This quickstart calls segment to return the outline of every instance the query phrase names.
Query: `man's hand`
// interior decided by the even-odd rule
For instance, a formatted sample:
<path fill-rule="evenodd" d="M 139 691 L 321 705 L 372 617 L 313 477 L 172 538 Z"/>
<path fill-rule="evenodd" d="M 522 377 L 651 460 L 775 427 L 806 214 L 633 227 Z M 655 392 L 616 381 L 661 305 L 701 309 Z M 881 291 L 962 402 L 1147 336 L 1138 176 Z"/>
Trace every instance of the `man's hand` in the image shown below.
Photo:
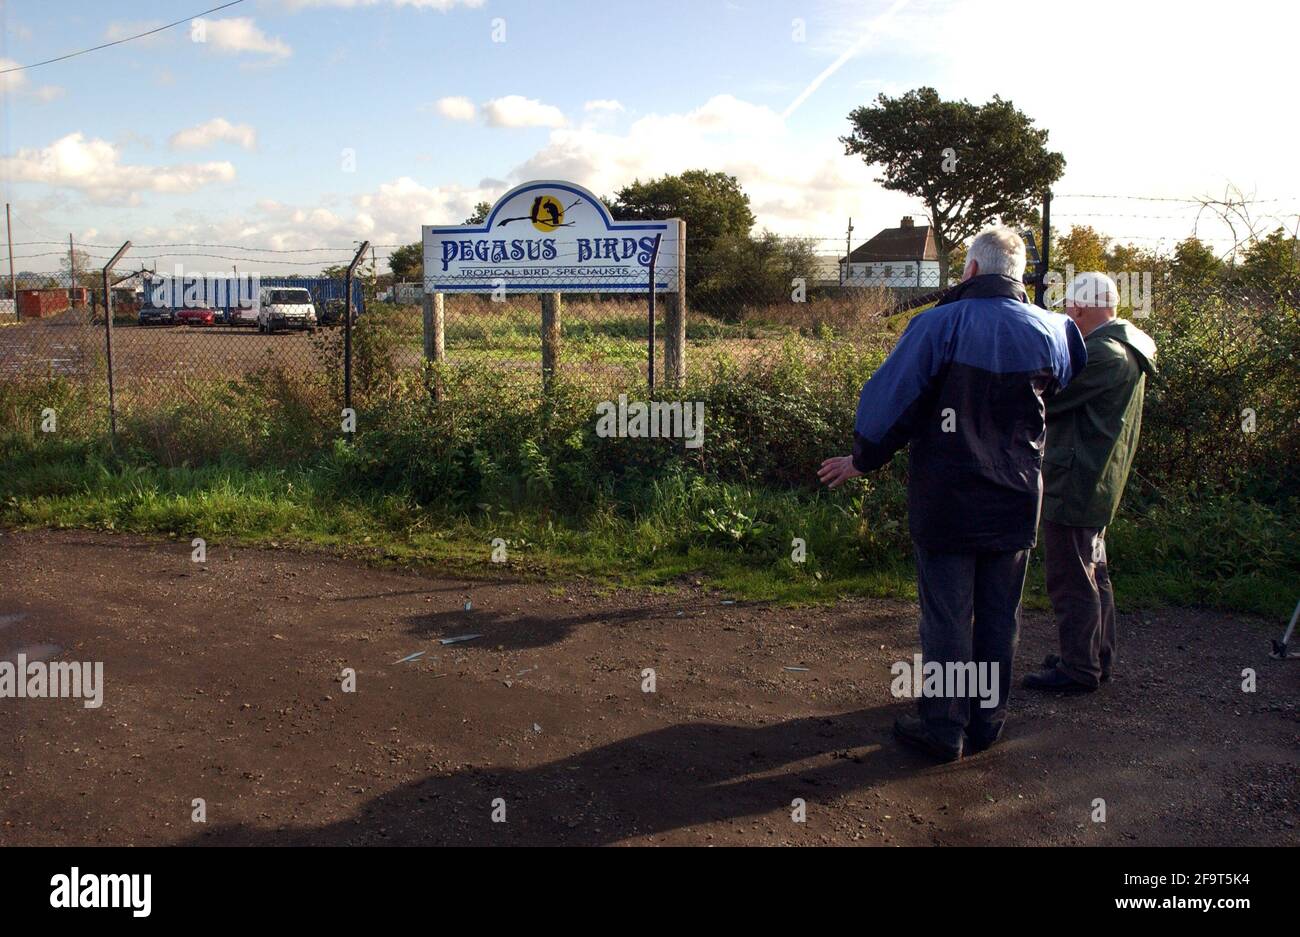
<path fill-rule="evenodd" d="M 853 478 L 860 477 L 865 474 L 854 467 L 851 456 L 841 456 L 827 459 L 822 464 L 818 474 L 819 480 L 832 489 L 837 487 L 844 482 Z"/>

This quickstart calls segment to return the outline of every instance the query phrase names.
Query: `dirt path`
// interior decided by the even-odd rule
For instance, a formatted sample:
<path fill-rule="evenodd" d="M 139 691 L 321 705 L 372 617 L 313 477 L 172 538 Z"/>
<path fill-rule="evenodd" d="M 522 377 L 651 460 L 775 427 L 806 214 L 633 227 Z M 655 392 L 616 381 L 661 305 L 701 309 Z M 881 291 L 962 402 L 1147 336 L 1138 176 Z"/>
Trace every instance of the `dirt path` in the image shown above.
<path fill-rule="evenodd" d="M 104 663 L 105 704 L 88 710 L 76 699 L 0 699 L 0 844 L 114 843 L 675 844 L 1300 844 L 1300 664 L 1266 661 L 1268 629 L 1258 622 L 1186 610 L 1122 616 L 1120 672 L 1105 691 L 1078 699 L 1015 697 L 1007 743 L 954 766 L 934 766 L 893 744 L 889 727 L 908 704 L 889 695 L 889 666 L 915 650 L 915 607 L 894 601 L 850 601 L 832 610 L 721 604 L 724 597 L 688 584 L 673 594 L 608 593 L 592 585 L 467 581 L 279 550 L 211 548 L 205 567 L 191 563 L 189 545 L 79 532 L 0 532 L 0 660 L 44 656 Z M 1017 669 L 1050 650 L 1049 620 L 1029 614 Z M 1257 668 L 1258 693 L 1241 692 L 1242 668 Z M 191 822 L 192 799 L 206 800 L 207 824 Z M 356 693 L 341 692 L 340 672 L 356 669 Z M 791 822 L 793 799 L 806 800 L 807 823 Z M 657 692 L 641 692 L 644 668 L 655 669 Z M 1106 800 L 1106 823 L 1090 821 L 1096 797 Z M 483 637 L 444 647 L 436 639 L 469 633 Z M 503 798 L 507 823 L 490 821 L 495 798 Z"/>

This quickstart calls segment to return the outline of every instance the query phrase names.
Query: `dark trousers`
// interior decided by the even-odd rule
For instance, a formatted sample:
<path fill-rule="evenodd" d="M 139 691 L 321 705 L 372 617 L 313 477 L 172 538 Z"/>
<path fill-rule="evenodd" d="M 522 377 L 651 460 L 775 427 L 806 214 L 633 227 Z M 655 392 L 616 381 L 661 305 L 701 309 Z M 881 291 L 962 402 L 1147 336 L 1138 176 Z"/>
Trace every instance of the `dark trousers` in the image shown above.
<path fill-rule="evenodd" d="M 1044 521 L 1042 525 L 1046 586 L 1056 616 L 1060 648 L 1059 670 L 1075 681 L 1096 687 L 1103 676 L 1109 677 L 1116 654 L 1115 612 L 1105 547 L 1105 528 L 1075 527 Z"/>
<path fill-rule="evenodd" d="M 937 552 L 915 545 L 919 602 L 921 609 L 920 636 L 923 662 L 997 664 L 997 705 L 991 708 L 982 708 L 980 699 L 969 696 L 920 697 L 918 711 L 934 739 L 955 749 L 963 746 L 963 733 L 979 748 L 996 742 L 1005 724 L 1014 657 L 1019 635 L 1021 598 L 1029 551 L 966 553 Z"/>

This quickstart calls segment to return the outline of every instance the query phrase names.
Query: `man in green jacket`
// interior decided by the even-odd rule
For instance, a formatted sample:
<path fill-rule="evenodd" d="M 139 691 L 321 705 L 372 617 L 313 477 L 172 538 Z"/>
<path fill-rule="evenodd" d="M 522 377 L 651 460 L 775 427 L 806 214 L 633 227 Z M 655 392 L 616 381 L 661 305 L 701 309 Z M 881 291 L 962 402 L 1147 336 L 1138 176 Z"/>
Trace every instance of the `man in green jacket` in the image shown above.
<path fill-rule="evenodd" d="M 1115 614 L 1104 535 L 1118 508 L 1139 441 L 1146 375 L 1155 373 L 1156 346 L 1151 338 L 1127 321 L 1116 318 L 1118 291 L 1112 278 L 1100 273 L 1079 273 L 1066 288 L 1065 310 L 1085 337 L 1088 365 L 1062 392 L 1046 401 L 1047 427 L 1043 469 L 1042 537 L 1047 588 L 1057 620 L 1061 653 L 1046 657 L 1042 671 L 1027 675 L 1022 684 L 1029 689 L 1069 692 L 1091 692 L 1110 677 L 1116 654 Z"/>

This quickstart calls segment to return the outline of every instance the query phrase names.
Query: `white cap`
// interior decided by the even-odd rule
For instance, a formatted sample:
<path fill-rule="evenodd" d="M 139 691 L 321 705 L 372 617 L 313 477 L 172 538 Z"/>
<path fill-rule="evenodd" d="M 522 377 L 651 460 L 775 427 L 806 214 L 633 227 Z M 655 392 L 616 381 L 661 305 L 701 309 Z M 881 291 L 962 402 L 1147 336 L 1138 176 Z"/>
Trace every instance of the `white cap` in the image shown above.
<path fill-rule="evenodd" d="M 1114 280 L 1106 274 L 1098 272 L 1084 272 L 1076 275 L 1066 287 L 1064 301 L 1068 305 L 1099 308 L 1115 308 L 1118 304 L 1118 289 Z"/>

